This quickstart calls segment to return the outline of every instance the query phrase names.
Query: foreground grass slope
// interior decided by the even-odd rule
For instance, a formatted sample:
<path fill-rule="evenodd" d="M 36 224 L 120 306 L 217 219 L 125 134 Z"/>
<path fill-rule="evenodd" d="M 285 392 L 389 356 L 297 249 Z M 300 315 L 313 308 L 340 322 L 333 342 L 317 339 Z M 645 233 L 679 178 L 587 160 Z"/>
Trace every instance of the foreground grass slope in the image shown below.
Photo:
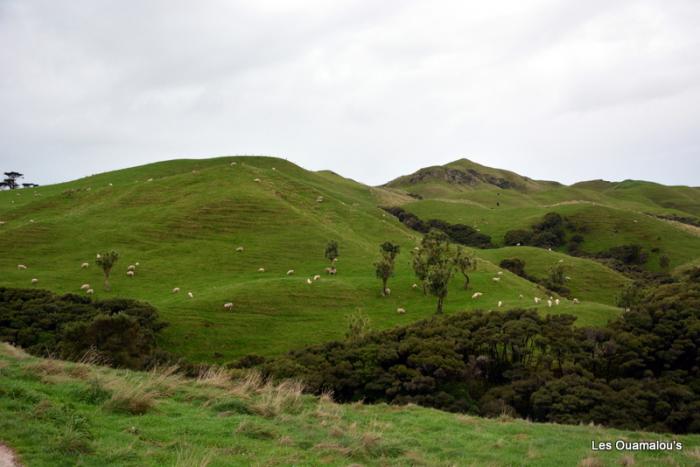
<path fill-rule="evenodd" d="M 375 329 L 384 329 L 430 316 L 434 310 L 434 299 L 411 287 L 415 280 L 410 267 L 410 252 L 420 237 L 377 207 L 378 202 L 406 199 L 384 188 L 374 189 L 329 172 L 312 173 L 282 159 L 263 157 L 227 157 L 214 159 L 169 161 L 87 177 L 73 182 L 0 194 L 0 284 L 27 288 L 32 278 L 39 279 L 36 286 L 61 293 L 80 293 L 81 284 L 91 284 L 97 299 L 116 296 L 143 299 L 155 305 L 171 325 L 164 333 L 162 347 L 193 360 L 223 362 L 247 354 L 275 355 L 302 345 L 340 338 L 346 329 L 345 316 L 360 309 L 369 316 Z M 500 300 L 505 306 L 534 306 L 533 296 L 545 297 L 545 292 L 528 281 L 506 272 L 499 283 L 492 280 L 499 268 L 483 259 L 468 291 L 462 290 L 459 276 L 453 279 L 446 307 L 448 313 L 466 309 L 494 308 Z M 395 277 L 390 281 L 391 297 L 381 297 L 373 266 L 380 243 L 388 240 L 402 245 Z M 602 324 L 619 312 L 607 297 L 590 295 L 591 299 L 577 306 L 565 301 L 556 311 L 579 315 L 581 324 Z M 102 275 L 94 263 L 95 254 L 110 249 L 118 250 L 121 257 L 111 276 L 112 292 L 102 291 Z M 341 244 L 337 277 L 323 276 L 325 242 L 335 239 Z M 139 262 L 135 278 L 126 277 L 127 266 Z M 225 302 L 234 302 L 234 312 L 223 310 Z M 485 294 L 478 301 L 470 298 L 475 290 Z M 406 315 L 396 315 L 398 306 L 407 309 Z M 307 283 L 316 273 L 323 278 Z M 18 270 L 17 264 L 27 265 L 28 270 Z M 87 269 L 80 269 L 83 262 L 91 264 Z"/>
<path fill-rule="evenodd" d="M 239 465 L 535 465 L 696 465 L 700 459 L 700 436 L 675 436 L 610 430 L 597 426 L 574 426 L 530 423 L 522 420 L 476 418 L 412 406 L 362 405 L 338 405 L 328 397 L 303 396 L 297 383 L 263 384 L 253 377 L 233 379 L 224 371 L 210 371 L 196 380 L 183 379 L 166 369 L 143 373 L 31 357 L 15 347 L 0 343 L 0 441 L 12 447 L 26 466 L 110 465 L 139 466 L 147 465 L 210 466 Z M 619 440 L 680 440 L 685 447 L 682 452 L 591 452 L 590 442 Z"/>

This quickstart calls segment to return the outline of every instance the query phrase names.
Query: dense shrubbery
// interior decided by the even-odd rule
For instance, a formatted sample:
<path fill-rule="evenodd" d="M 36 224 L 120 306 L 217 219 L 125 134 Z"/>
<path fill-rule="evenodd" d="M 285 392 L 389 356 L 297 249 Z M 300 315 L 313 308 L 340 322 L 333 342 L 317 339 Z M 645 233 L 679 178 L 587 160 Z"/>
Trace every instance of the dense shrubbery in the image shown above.
<path fill-rule="evenodd" d="M 60 296 L 44 290 L 0 288 L 0 341 L 6 341 L 39 356 L 54 356 L 71 360 L 79 359 L 89 351 L 100 360 L 113 366 L 139 369 L 145 367 L 156 350 L 156 334 L 167 325 L 159 320 L 157 311 L 150 305 L 139 301 L 124 299 L 113 299 L 101 301 L 93 301 L 88 297 L 71 294 Z"/>
<path fill-rule="evenodd" d="M 700 433 L 700 284 L 695 281 L 664 285 L 643 293 L 645 298 L 605 328 L 574 328 L 575 317 L 566 315 L 539 316 L 535 310 L 463 313 L 419 322 L 409 326 L 372 334 L 354 341 L 334 342 L 295 351 L 262 365 L 265 373 L 278 377 L 301 377 L 316 391 L 331 390 L 340 401 L 364 400 L 370 402 L 414 403 L 454 411 L 465 411 L 490 416 L 508 413 L 545 422 L 572 423 L 598 423 L 627 429 Z"/>
<path fill-rule="evenodd" d="M 414 214 L 406 211 L 402 208 L 398 207 L 386 207 L 385 210 L 399 219 L 403 224 L 412 229 L 424 233 L 426 233 L 433 229 L 439 230 L 447 234 L 451 241 L 463 245 L 481 248 L 493 248 L 490 236 L 481 233 L 472 227 L 462 224 L 453 224 L 437 219 L 432 219 L 424 221 L 419 218 Z"/>
<path fill-rule="evenodd" d="M 573 230 L 574 228 L 568 221 L 559 214 L 555 212 L 550 212 L 545 215 L 542 220 L 533 225 L 530 229 L 519 229 L 508 231 L 504 237 L 504 243 L 511 246 L 520 245 L 525 245 L 546 248 L 553 248 L 565 244 L 566 230 Z"/>

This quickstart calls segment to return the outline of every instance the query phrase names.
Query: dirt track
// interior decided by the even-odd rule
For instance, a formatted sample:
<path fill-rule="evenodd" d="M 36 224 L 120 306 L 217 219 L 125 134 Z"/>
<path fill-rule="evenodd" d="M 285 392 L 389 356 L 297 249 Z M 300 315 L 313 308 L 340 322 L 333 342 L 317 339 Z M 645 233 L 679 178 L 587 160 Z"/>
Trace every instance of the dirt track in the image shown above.
<path fill-rule="evenodd" d="M 22 467 L 16 459 L 14 452 L 8 447 L 1 443 L 0 444 L 0 467 Z"/>

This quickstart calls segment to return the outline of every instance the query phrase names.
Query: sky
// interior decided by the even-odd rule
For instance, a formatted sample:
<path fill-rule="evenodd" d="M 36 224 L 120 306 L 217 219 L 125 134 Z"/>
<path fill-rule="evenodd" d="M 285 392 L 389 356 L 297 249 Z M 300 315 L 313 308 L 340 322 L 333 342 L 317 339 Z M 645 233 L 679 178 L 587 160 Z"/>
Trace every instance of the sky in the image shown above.
<path fill-rule="evenodd" d="M 591 179 L 645 179 L 667 184 L 700 185 L 700 2 L 696 0 L 636 0 L 372 1 L 324 0 L 290 1 L 147 0 L 135 2 L 95 0 L 0 0 L 0 169 L 21 171 L 26 181 L 47 184 L 160 160 L 247 154 L 282 156 L 310 170 L 328 169 L 373 186 L 427 166 L 442 164 L 464 157 L 488 166 L 508 169 L 535 178 L 571 183 Z"/>

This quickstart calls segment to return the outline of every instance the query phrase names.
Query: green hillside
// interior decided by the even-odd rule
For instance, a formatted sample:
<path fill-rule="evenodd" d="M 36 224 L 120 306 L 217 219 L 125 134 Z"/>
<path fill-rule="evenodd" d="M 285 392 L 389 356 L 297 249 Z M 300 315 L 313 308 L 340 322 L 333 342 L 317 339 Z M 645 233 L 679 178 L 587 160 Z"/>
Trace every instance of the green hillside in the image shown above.
<path fill-rule="evenodd" d="M 359 309 L 368 315 L 377 330 L 431 316 L 435 300 L 410 287 L 415 281 L 410 265 L 410 250 L 419 242 L 419 234 L 408 229 L 376 206 L 389 199 L 403 200 L 407 197 L 382 188 L 374 189 L 328 172 L 312 173 L 282 159 L 262 157 L 229 157 L 205 160 L 177 160 L 101 174 L 58 185 L 0 193 L 0 276 L 2 285 L 25 287 L 36 277 L 37 286 L 57 292 L 81 293 L 81 284 L 90 284 L 97 298 L 120 296 L 146 300 L 156 306 L 170 326 L 164 333 L 162 347 L 193 360 L 223 362 L 247 354 L 274 355 L 296 347 L 343 337 L 347 315 Z M 516 306 L 534 306 L 533 297 L 546 294 L 531 283 L 507 272 L 500 283 L 492 280 L 499 268 L 483 260 L 468 292 L 461 289 L 461 279 L 455 276 L 445 309 L 448 313 L 467 309 Z M 373 263 L 378 255 L 378 245 L 387 240 L 401 244 L 403 252 L 398 258 L 396 276 L 390 280 L 391 297 L 381 297 L 379 281 L 374 277 Z M 602 324 L 619 312 L 608 299 L 600 303 L 586 301 L 578 306 L 566 301 L 556 311 L 576 314 L 582 324 Z M 94 262 L 95 254 L 112 248 L 119 251 L 120 259 L 112 274 L 112 292 L 102 291 L 102 276 Z M 324 247 L 329 239 L 340 242 L 339 274 L 333 277 L 324 274 Z M 127 266 L 138 263 L 135 278 L 126 277 Z M 235 304 L 232 313 L 222 306 L 229 301 Z M 479 300 L 470 298 L 475 290 L 484 294 Z M 397 315 L 397 307 L 406 308 L 407 314 Z M 307 283 L 317 273 L 322 279 Z M 80 269 L 83 262 L 91 264 L 87 269 Z M 19 271 L 17 264 L 29 267 Z"/>
<path fill-rule="evenodd" d="M 437 172 L 460 166 L 509 181 L 512 185 L 488 183 L 456 183 L 437 177 L 426 179 L 420 172 L 396 179 L 385 186 L 399 193 L 411 193 L 415 198 L 400 204 L 403 208 L 423 219 L 437 218 L 450 222 L 471 225 L 493 238 L 494 243 L 502 245 L 505 233 L 510 230 L 529 227 L 549 212 L 557 212 L 578 224 L 588 227 L 582 247 L 583 252 L 594 253 L 619 245 L 635 243 L 645 247 L 649 256 L 646 268 L 653 271 L 660 271 L 659 258 L 664 255 L 669 258 L 672 269 L 700 256 L 700 236 L 692 227 L 676 222 L 665 221 L 652 215 L 677 215 L 694 217 L 700 210 L 700 189 L 687 187 L 669 187 L 648 182 L 628 181 L 615 183 L 599 180 L 566 186 L 553 183 L 536 181 L 505 171 L 483 167 L 465 160 L 460 160 L 440 168 L 430 168 Z"/>
<path fill-rule="evenodd" d="M 336 404 L 328 396 L 314 397 L 300 394 L 301 385 L 286 383 L 264 385 L 253 376 L 233 378 L 226 371 L 212 371 L 195 380 L 182 378 L 166 368 L 143 373 L 31 357 L 10 345 L 0 344 L 0 404 L 2 441 L 12 447 L 22 463 L 33 466 L 112 465 L 132 466 L 323 465 L 586 465 L 696 465 L 700 458 L 700 437 L 696 435 L 666 435 L 605 429 L 599 426 L 542 424 L 504 418 L 485 419 L 412 406 Z M 591 452 L 591 442 L 620 440 L 631 442 L 643 440 L 676 440 L 683 443 L 683 451 L 625 453 L 616 451 Z"/>

